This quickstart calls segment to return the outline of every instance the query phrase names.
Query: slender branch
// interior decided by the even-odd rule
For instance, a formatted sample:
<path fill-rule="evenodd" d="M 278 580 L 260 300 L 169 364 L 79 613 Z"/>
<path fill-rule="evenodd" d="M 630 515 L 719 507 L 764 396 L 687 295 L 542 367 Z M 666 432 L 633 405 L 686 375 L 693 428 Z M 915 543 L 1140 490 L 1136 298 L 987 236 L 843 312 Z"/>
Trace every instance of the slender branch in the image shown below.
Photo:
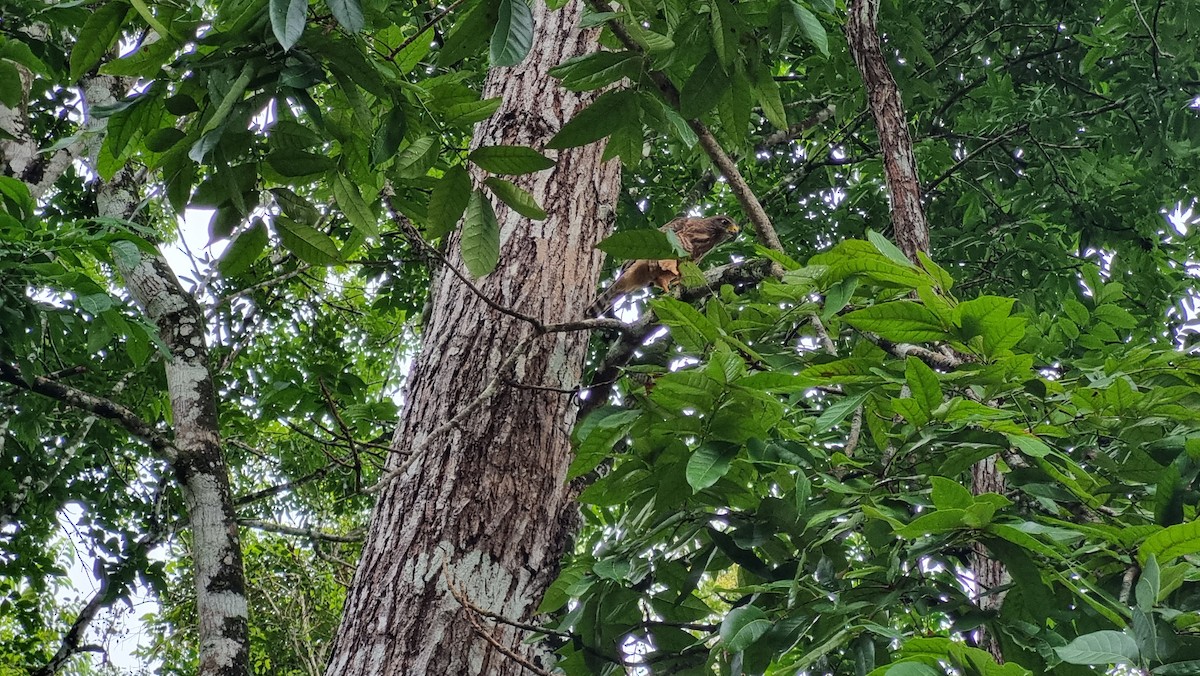
<path fill-rule="evenodd" d="M 824 122 L 834 115 L 836 111 L 835 105 L 830 103 L 800 122 L 791 125 L 786 129 L 777 131 L 765 137 L 762 146 L 772 146 L 791 141 L 797 138 L 809 129 Z"/>
<path fill-rule="evenodd" d="M 425 241 L 413 225 L 394 206 L 389 184 L 383 195 L 383 200 L 392 216 L 393 221 L 412 245 L 420 247 L 444 266 L 490 308 L 502 314 L 530 324 L 539 335 L 550 333 L 603 329 L 625 330 L 626 325 L 617 319 L 599 318 L 548 324 L 537 318 L 502 305 L 488 296 L 464 273 L 452 264 L 442 252 Z"/>
<path fill-rule="evenodd" d="M 294 527 L 272 522 L 256 519 L 238 519 L 239 525 L 263 531 L 296 536 L 317 540 L 342 543 L 353 543 L 362 541 L 365 535 L 360 531 L 353 531 L 344 535 L 326 532 L 310 527 Z"/>
<path fill-rule="evenodd" d="M 467 0 L 456 0 L 446 7 L 422 26 L 418 30 L 415 34 L 406 39 L 389 53 L 387 60 L 393 60 L 401 52 L 422 35 L 438 23 L 454 10 L 464 3 Z"/>
<path fill-rule="evenodd" d="M 34 376 L 31 382 L 26 382 L 18 367 L 7 362 L 0 362 L 0 381 L 7 382 L 17 387 L 57 400 L 70 406 L 118 423 L 133 435 L 144 440 L 155 450 L 162 453 L 169 460 L 174 460 L 178 454 L 174 444 L 131 410 L 113 401 L 89 393 L 74 387 L 60 383 L 44 376 Z"/>
<path fill-rule="evenodd" d="M 991 147 L 1019 133 L 1026 131 L 1029 127 L 1028 123 L 1022 123 L 990 139 L 972 151 L 968 153 L 960 160 L 930 182 L 924 189 L 924 194 L 928 195 L 934 191 L 937 186 L 976 157 Z"/>
<path fill-rule="evenodd" d="M 96 651 L 94 646 L 81 644 L 84 634 L 100 610 L 111 605 L 117 599 L 109 597 L 110 579 L 119 572 L 133 565 L 135 560 L 141 561 L 138 554 L 158 544 L 165 534 L 165 530 L 160 524 L 155 524 L 150 531 L 134 543 L 126 554 L 127 558 L 119 564 L 117 571 L 101 573 L 97 590 L 83 607 L 63 638 L 60 646 L 51 659 L 44 665 L 32 672 L 30 676 L 52 676 L 60 671 L 74 654 L 85 651 Z"/>
<path fill-rule="evenodd" d="M 322 478 L 336 466 L 329 464 L 295 480 L 279 484 L 244 495 L 234 500 L 235 506 L 244 506 L 294 489 L 300 486 Z"/>
<path fill-rule="evenodd" d="M 499 365 L 495 374 L 479 395 L 450 419 L 430 432 L 419 445 L 409 451 L 409 456 L 402 463 L 393 469 L 386 471 L 374 485 L 365 488 L 363 492 L 369 494 L 377 492 L 404 473 L 419 459 L 434 440 L 451 429 L 456 428 L 465 420 L 471 416 L 497 393 L 508 372 L 539 336 L 535 334 L 519 343 L 508 357 Z"/>

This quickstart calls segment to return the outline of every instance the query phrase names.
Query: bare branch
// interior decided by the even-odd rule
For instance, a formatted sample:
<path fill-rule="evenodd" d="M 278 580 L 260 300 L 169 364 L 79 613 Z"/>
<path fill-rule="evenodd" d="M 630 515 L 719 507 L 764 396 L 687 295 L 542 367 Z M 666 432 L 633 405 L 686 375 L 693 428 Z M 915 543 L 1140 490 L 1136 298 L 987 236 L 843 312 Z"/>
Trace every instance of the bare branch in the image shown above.
<path fill-rule="evenodd" d="M 365 535 L 361 530 L 343 534 L 330 533 L 309 527 L 302 528 L 256 519 L 238 519 L 239 525 L 249 528 L 269 532 L 340 543 L 352 543 L 362 541 Z"/>

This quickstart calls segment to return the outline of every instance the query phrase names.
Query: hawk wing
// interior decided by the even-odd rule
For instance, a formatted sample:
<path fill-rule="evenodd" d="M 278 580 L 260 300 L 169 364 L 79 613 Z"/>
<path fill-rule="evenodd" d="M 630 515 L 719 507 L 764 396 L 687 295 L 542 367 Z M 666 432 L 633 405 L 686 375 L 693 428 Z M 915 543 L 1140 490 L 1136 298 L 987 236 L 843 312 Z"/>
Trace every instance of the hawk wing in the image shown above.
<path fill-rule="evenodd" d="M 688 252 L 690 259 L 694 262 L 698 261 L 729 236 L 725 229 L 716 223 L 713 218 L 682 218 L 671 221 L 662 230 L 673 230 L 678 237 L 684 250 Z"/>

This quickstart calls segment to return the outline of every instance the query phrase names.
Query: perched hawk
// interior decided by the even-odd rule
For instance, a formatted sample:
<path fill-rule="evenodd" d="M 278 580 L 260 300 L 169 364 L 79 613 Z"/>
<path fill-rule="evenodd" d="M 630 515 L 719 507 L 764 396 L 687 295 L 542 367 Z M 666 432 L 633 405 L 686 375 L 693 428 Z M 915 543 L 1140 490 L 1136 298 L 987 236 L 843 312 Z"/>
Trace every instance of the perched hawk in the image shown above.
<path fill-rule="evenodd" d="M 616 281 L 602 292 L 600 296 L 588 307 L 589 316 L 598 316 L 608 311 L 614 299 L 621 295 L 643 288 L 655 283 L 665 291 L 681 276 L 677 260 L 670 259 L 652 260 L 643 259 L 628 261 L 622 268 Z M 719 215 L 705 218 L 676 218 L 659 229 L 664 232 L 674 232 L 680 241 L 682 248 L 688 252 L 690 261 L 696 262 L 721 243 L 737 235 L 741 228 L 727 216 Z"/>

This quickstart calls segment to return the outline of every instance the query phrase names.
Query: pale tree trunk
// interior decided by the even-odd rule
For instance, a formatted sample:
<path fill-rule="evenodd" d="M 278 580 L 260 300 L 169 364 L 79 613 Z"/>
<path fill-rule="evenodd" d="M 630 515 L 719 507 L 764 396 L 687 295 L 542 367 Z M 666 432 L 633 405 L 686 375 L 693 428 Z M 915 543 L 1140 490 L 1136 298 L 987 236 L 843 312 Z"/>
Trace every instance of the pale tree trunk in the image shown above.
<path fill-rule="evenodd" d="M 136 256 L 114 255 L 129 292 L 157 328 L 170 353 L 164 365 L 172 409 L 174 451 L 171 462 L 186 505 L 191 532 L 199 632 L 200 675 L 237 676 L 249 673 L 247 605 L 240 541 L 227 470 L 220 447 L 215 387 L 208 365 L 204 315 L 193 296 L 185 290 L 161 254 L 138 251 Z M 141 197 L 135 170 L 127 166 L 96 188 L 99 216 L 129 220 L 135 217 Z M 99 76 L 85 79 L 83 98 L 88 107 L 113 103 L 124 95 L 124 85 L 115 78 Z"/>
<path fill-rule="evenodd" d="M 571 457 L 569 435 L 576 413 L 568 395 L 520 385 L 569 389 L 578 384 L 587 343 L 587 333 L 555 333 L 538 337 L 529 323 L 494 311 L 444 267 L 439 272 L 419 358 L 409 379 L 403 420 L 395 436 L 389 468 L 405 468 L 382 489 L 326 673 L 339 676 L 391 674 L 522 674 L 521 662 L 547 664 L 542 648 L 522 643 L 528 632 L 480 616 L 457 600 L 446 585 L 448 580 L 467 604 L 515 620 L 529 620 L 558 569 L 558 562 L 577 525 L 571 492 L 564 480 Z M 619 163 L 601 163 L 601 147 L 597 144 L 558 153 L 556 167 L 518 180 L 547 210 L 549 218 L 535 223 L 500 205 L 497 210 L 502 232 L 500 267 L 478 283 L 481 292 L 497 302 L 548 323 L 581 319 L 598 277 L 602 258 L 593 246 L 606 234 L 608 217 L 619 190 Z M 565 59 L 595 50 L 598 30 L 577 30 L 582 4 L 576 0 L 554 13 L 536 1 L 533 50 L 520 67 L 492 69 L 484 86 L 484 97 L 504 97 L 500 110 L 477 128 L 472 146 L 503 144 L 539 146 L 594 97 L 562 91 L 546 71 Z M 474 408 L 490 383 L 500 388 L 460 424 L 446 430 L 443 424 L 463 409 Z M 456 238 L 449 246 L 451 265 L 463 269 Z M 421 453 L 405 467 L 406 454 L 415 448 Z"/>
<path fill-rule="evenodd" d="M 852 56 L 861 74 L 868 94 L 869 106 L 876 124 L 891 203 L 891 210 L 896 242 L 913 263 L 920 264 L 918 253 L 930 254 L 929 228 L 922 204 L 922 196 L 912 144 L 899 90 L 882 51 L 877 25 L 879 0 L 850 0 L 845 31 Z M 983 545 L 976 543 L 970 556 L 976 602 L 983 611 L 998 612 L 1003 601 L 1003 594 L 992 591 L 1007 584 L 1009 580 L 1005 565 L 991 556 Z M 978 462 L 972 469 L 972 492 L 977 495 L 988 492 L 1005 493 L 1005 482 L 994 456 Z M 998 640 L 989 632 L 980 630 L 980 645 L 1003 664 L 1003 654 Z"/>

